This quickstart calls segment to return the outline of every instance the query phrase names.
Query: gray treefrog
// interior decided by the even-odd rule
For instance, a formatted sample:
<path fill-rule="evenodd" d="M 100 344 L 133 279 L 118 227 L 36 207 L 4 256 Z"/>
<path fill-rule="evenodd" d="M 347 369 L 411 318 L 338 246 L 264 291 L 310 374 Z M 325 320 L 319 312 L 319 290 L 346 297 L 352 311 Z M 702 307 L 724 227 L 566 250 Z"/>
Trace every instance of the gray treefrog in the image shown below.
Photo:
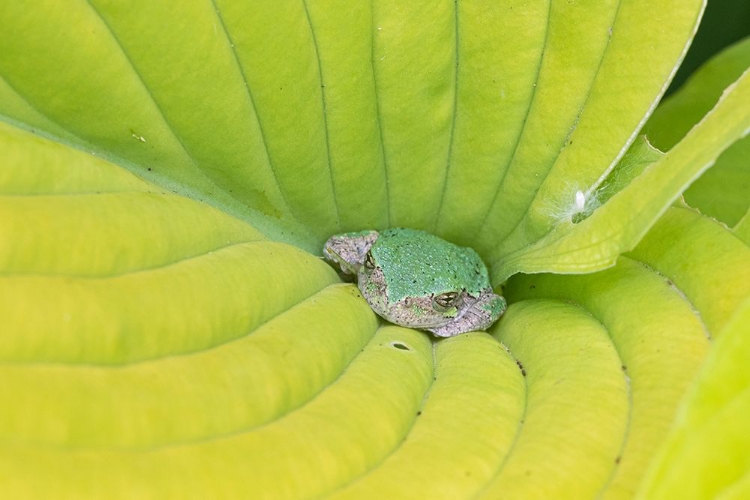
<path fill-rule="evenodd" d="M 455 245 L 424 231 L 400 228 L 393 228 L 381 232 L 370 230 L 334 235 L 325 244 L 323 252 L 326 259 L 338 265 L 344 274 L 356 276 L 361 293 L 373 310 L 387 320 L 399 325 L 427 330 L 440 337 L 449 337 L 470 331 L 486 329 L 502 315 L 506 308 L 506 300 L 493 292 L 486 267 L 477 253 L 472 249 Z"/>

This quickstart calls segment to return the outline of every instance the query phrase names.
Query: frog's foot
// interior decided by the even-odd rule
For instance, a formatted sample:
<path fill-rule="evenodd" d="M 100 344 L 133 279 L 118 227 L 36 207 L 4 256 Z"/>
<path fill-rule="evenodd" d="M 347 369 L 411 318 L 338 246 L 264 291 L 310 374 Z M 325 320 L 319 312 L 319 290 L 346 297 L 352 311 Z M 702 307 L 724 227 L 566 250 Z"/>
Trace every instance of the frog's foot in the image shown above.
<path fill-rule="evenodd" d="M 366 230 L 364 231 L 340 234 L 330 237 L 324 245 L 323 253 L 326 260 L 337 264 L 341 269 L 344 274 L 352 275 L 356 276 L 359 269 L 363 264 L 366 256 L 368 252 L 379 236 L 379 232 L 372 230 Z"/>
<path fill-rule="evenodd" d="M 463 312 L 461 316 L 456 318 L 449 323 L 439 327 L 427 329 L 437 336 L 444 337 L 449 337 L 476 330 L 485 330 L 491 326 L 504 312 L 507 306 L 505 299 L 501 296 L 494 293 L 490 287 L 481 292 L 481 294 L 474 304 Z"/>

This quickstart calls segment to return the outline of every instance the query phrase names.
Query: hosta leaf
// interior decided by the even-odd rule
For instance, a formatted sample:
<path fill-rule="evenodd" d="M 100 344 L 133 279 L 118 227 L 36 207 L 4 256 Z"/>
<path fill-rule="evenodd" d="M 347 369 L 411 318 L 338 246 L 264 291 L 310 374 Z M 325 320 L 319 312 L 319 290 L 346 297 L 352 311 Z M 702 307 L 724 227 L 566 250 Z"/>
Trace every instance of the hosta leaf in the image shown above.
<path fill-rule="evenodd" d="M 580 308 L 555 301 L 529 301 L 515 303 L 508 312 L 508 317 L 493 332 L 517 357 L 526 379 L 526 398 L 523 419 L 509 456 L 497 467 L 494 477 L 483 491 L 487 498 L 507 497 L 514 498 L 592 498 L 605 485 L 610 474 L 627 424 L 628 392 L 619 357 L 608 336 L 605 327 Z"/>
<path fill-rule="evenodd" d="M 276 217 L 304 213 L 303 221 L 332 224 L 333 203 L 328 190 L 327 203 L 307 207 L 302 211 L 283 202 L 282 182 L 291 176 L 299 182 L 299 173 L 322 177 L 330 188 L 327 166 L 319 151 L 299 151 L 307 141 L 292 141 L 300 146 L 296 153 L 286 146 L 279 148 L 295 157 L 303 154 L 306 170 L 289 173 L 278 181 L 273 162 L 273 146 L 264 144 L 265 136 L 233 42 L 223 31 L 220 16 L 208 1 L 181 9 L 181 24 L 174 25 L 172 6 L 147 2 L 125 5 L 114 2 L 79 2 L 71 3 L 62 14 L 54 2 L 5 4 L 0 11 L 1 23 L 8 28 L 0 39 L 0 71 L 7 84 L 3 88 L 7 96 L 0 100 L 0 113 L 23 124 L 56 135 L 37 115 L 69 132 L 62 138 L 79 148 L 91 150 L 159 184 L 200 199 L 271 230 L 279 221 L 270 226 L 260 212 Z M 322 114 L 319 100 L 307 100 L 306 112 Z M 266 127 L 284 127 L 278 114 Z M 315 190 L 300 186 L 295 188 L 303 198 Z M 295 106 L 288 99 L 276 96 L 279 103 Z M 290 85 L 302 85 L 296 74 Z M 262 72 L 273 79 L 274 71 Z M 268 25 L 256 16 L 255 21 Z M 306 231 L 297 225 L 295 231 Z M 309 38 L 309 30 L 301 33 Z"/>
<path fill-rule="evenodd" d="M 126 6 L 107 0 L 72 3 L 61 15 L 53 2 L 17 2 L 2 6 L 0 19 L 7 28 L 0 39 L 1 114 L 14 125 L 51 135 L 66 143 L 100 155 L 163 187 L 207 202 L 253 224 L 274 239 L 292 242 L 314 252 L 333 231 L 368 227 L 407 226 L 431 229 L 488 254 L 517 224 L 526 227 L 527 209 L 559 200 L 561 187 L 590 186 L 622 155 L 649 109 L 655 104 L 695 28 L 702 2 L 626 0 L 582 3 L 559 2 L 401 3 L 382 1 L 366 7 L 308 2 L 243 2 L 220 0 L 182 7 L 178 25 L 172 7 L 139 0 Z M 537 229 L 537 208 L 532 208 L 534 231 L 513 243 L 523 247 L 543 234 L 549 218 Z M 619 106 L 609 95 L 618 95 L 628 106 Z"/>
<path fill-rule="evenodd" d="M 478 247 L 494 263 L 497 257 L 534 242 L 546 232 L 553 219 L 540 208 L 593 184 L 626 150 L 644 116 L 655 103 L 694 29 L 700 3 L 622 1 L 618 2 L 548 2 L 547 24 L 536 29 L 538 43 L 528 48 L 521 46 L 509 57 L 532 57 L 526 74 L 487 73 L 487 86 L 499 86 L 499 103 L 513 118 L 494 130 L 492 139 L 497 151 L 489 168 L 479 169 L 469 160 L 472 149 L 460 143 L 472 137 L 470 123 L 457 122 L 453 152 L 466 154 L 466 161 L 457 156 L 448 173 L 445 198 L 449 216 L 455 214 L 444 231 L 451 237 Z M 667 18 L 674 29 L 658 35 L 660 51 L 652 51 L 642 38 L 643 32 L 656 35 Z M 528 14 L 513 1 L 508 16 Z M 465 60 L 459 57 L 458 89 L 474 76 L 462 80 L 460 71 Z M 458 100 L 457 106 L 485 110 L 484 106 Z M 643 83 L 635 87 L 626 82 L 633 77 Z M 618 106 L 610 95 L 618 95 L 618 102 L 627 102 L 628 106 Z M 518 36 L 520 29 L 497 36 Z M 500 52 L 502 45 L 492 43 Z M 545 16 L 537 12 L 533 19 Z"/>
<path fill-rule="evenodd" d="M 587 493 L 572 494 L 568 488 L 579 486 L 582 481 L 578 478 L 571 480 L 562 475 L 555 476 L 543 498 L 593 498 L 598 491 L 611 498 L 630 498 L 657 444 L 668 427 L 677 404 L 687 384 L 708 348 L 707 332 L 686 301 L 661 277 L 636 262 L 626 260 L 611 270 L 588 276 L 557 277 L 552 275 L 518 277 L 510 281 L 509 296 L 523 304 L 537 296 L 563 306 L 558 300 L 573 301 L 573 305 L 565 306 L 584 315 L 588 313 L 601 324 L 603 337 L 610 343 L 615 358 L 608 363 L 609 370 L 618 374 L 623 383 L 628 382 L 620 391 L 623 399 L 611 415 L 590 414 L 574 425 L 586 431 L 594 442 L 603 441 L 608 445 L 597 452 L 596 467 L 600 468 L 599 476 Z M 585 416 L 587 411 L 612 409 L 612 392 L 595 400 L 573 398 L 562 401 L 552 414 L 556 415 L 572 406 Z M 582 347 L 574 352 L 569 363 L 574 366 L 596 354 L 588 348 Z M 577 439 L 582 431 L 570 434 L 563 423 L 549 426 L 560 429 L 558 439 Z M 551 467 L 559 453 L 557 446 L 564 448 L 563 443 L 549 446 Z M 549 327 L 550 335 L 566 340 L 557 327 Z M 560 471 L 579 470 L 579 462 L 572 462 Z M 527 460 L 526 468 L 539 467 L 538 460 Z M 618 424 L 614 431 L 603 433 L 613 422 Z"/>
<path fill-rule="evenodd" d="M 194 257 L 229 246 L 264 239 L 259 232 L 246 224 L 208 206 L 166 191 L 102 160 L 0 123 L 0 143 L 3 153 L 0 189 L 0 265 L 6 274 L 46 274 L 103 277 L 156 268 Z"/>
<path fill-rule="evenodd" d="M 747 361 L 750 354 L 750 301 L 746 300 L 725 328 L 680 409 L 673 429 L 650 470 L 639 497 L 651 499 L 664 498 L 708 498 L 739 499 L 747 497 L 750 492 L 748 473 L 750 469 L 750 441 L 748 433 L 747 415 L 750 410 L 750 378 Z"/>
<path fill-rule="evenodd" d="M 613 469 L 601 492 L 602 497 L 628 498 L 632 496 L 649 461 L 668 429 L 677 404 L 707 349 L 709 336 L 717 336 L 740 306 L 742 298 L 749 296 L 750 255 L 746 246 L 720 225 L 687 209 L 672 207 L 629 257 L 622 257 L 613 269 L 586 276 L 516 276 L 509 281 L 506 292 L 513 304 L 508 314 L 519 306 L 535 300 L 562 300 L 582 308 L 606 328 L 629 382 L 627 419 L 621 447 L 613 461 Z M 577 489 L 585 480 L 569 481 L 569 469 L 580 470 L 573 466 L 558 477 L 548 473 L 525 488 L 523 498 L 529 498 L 534 491 L 543 498 L 584 497 Z M 695 288 L 688 277 L 694 274 L 704 277 L 705 288 Z M 543 466 L 544 458 L 526 462 L 527 472 Z M 603 428 L 602 419 L 591 419 L 587 433 Z M 522 338 L 524 342 L 533 342 L 533 335 L 541 335 L 544 330 L 540 327 Z M 528 367 L 518 348 L 510 344 L 513 352 L 528 371 Z M 733 470 L 746 472 L 747 468 L 741 461 L 733 465 Z M 649 254 L 648 249 L 657 247 L 656 241 L 662 241 L 661 252 Z M 510 325 L 504 319 L 495 330 L 499 332 Z M 578 401 L 571 399 L 564 407 L 566 412 Z M 579 358 L 589 355 L 589 349 L 580 350 Z M 746 426 L 737 421 L 742 432 L 746 432 Z M 556 322 L 552 330 L 560 328 L 561 322 Z M 679 261 L 689 263 L 682 266 L 674 264 Z M 712 270 L 717 279 L 707 276 Z M 564 414 L 562 409 L 550 413 Z M 510 481 L 508 488 L 517 487 Z M 734 282 L 732 273 L 739 275 Z M 708 462 L 703 462 L 708 471 Z"/>
<path fill-rule="evenodd" d="M 704 213 L 713 217 L 731 226 L 735 225 L 750 208 L 747 194 L 750 190 L 750 169 L 746 160 L 750 155 L 750 139 L 746 137 L 738 141 L 718 158 L 716 165 L 705 172 L 684 194 L 684 198 L 689 205 L 698 208 Z"/>
<path fill-rule="evenodd" d="M 743 241 L 750 247 L 750 209 L 745 215 L 738 223 L 734 228 L 734 234 Z"/>
<path fill-rule="evenodd" d="M 15 408 L 0 415 L 0 439 L 6 443 L 33 444 L 66 448 L 108 447 L 125 450 L 139 450 L 217 437 L 251 428 L 267 422 L 305 403 L 336 378 L 372 335 L 376 326 L 373 316 L 349 286 L 333 285 L 239 338 L 196 351 L 182 354 L 174 348 L 171 356 L 108 365 L 52 361 L 5 362 L 0 368 L 5 383 L 0 390 L 2 405 Z M 190 417 L 175 419 L 175 414 Z"/>
<path fill-rule="evenodd" d="M 743 243 L 719 224 L 686 208 L 671 208 L 657 223 L 654 228 L 629 255 L 648 265 L 658 272 L 669 277 L 701 313 L 701 318 L 712 332 L 719 333 L 734 312 L 750 293 L 750 247 Z"/>
<path fill-rule="evenodd" d="M 381 324 L 356 290 L 316 256 L 331 232 L 405 225 L 434 231 L 490 255 L 496 284 L 520 269 L 591 269 L 609 264 L 640 237 L 677 193 L 726 146 L 747 130 L 747 78 L 741 81 L 694 134 L 665 157 L 636 135 L 684 52 L 702 10 L 702 1 L 512 2 L 290 2 L 219 0 L 183 5 L 137 1 L 87 0 L 64 6 L 47 0 L 0 4 L 0 408 L 0 497 L 129 498 L 470 497 L 564 498 L 627 497 L 634 492 L 715 329 L 725 324 L 749 282 L 743 243 L 724 228 L 691 211 L 666 218 L 635 252 L 608 271 L 588 276 L 517 276 L 509 282 L 510 311 L 492 331 L 435 341 L 422 332 Z M 609 225 L 629 242 L 582 254 L 546 255 L 544 265 L 528 268 L 553 225 L 575 246 L 589 242 L 580 228 Z M 549 210 L 594 187 L 603 206 L 588 205 L 579 224 L 563 223 Z M 684 270 L 670 252 L 658 252 L 678 229 L 694 238 L 677 246 L 695 261 Z M 700 288 L 713 263 L 717 279 Z"/>
<path fill-rule="evenodd" d="M 673 94 L 660 103 L 646 124 L 644 130 L 653 144 L 661 150 L 668 150 L 675 146 L 717 103 L 725 89 L 740 77 L 750 65 L 750 38 L 728 47 L 708 61 L 691 75 L 689 79 Z"/>
<path fill-rule="evenodd" d="M 425 496 L 452 498 L 479 494 L 545 498 L 630 497 L 666 429 L 682 393 L 708 347 L 708 331 L 691 295 L 678 288 L 665 252 L 653 262 L 667 277 L 641 262 L 626 257 L 612 270 L 586 276 L 517 276 L 510 281 L 506 294 L 514 303 L 493 332 L 513 354 L 484 333 L 463 335 L 431 345 L 424 334 L 395 327 L 383 328 L 368 342 L 376 326 L 372 314 L 349 284 L 329 287 L 258 328 L 253 334 L 200 352 L 109 367 L 53 363 L 5 363 L 3 368 L 3 437 L 0 459 L 8 472 L 2 490 L 13 497 L 42 496 L 53 484 L 58 497 L 82 495 L 128 497 L 136 491 L 153 496 L 205 496 L 207 492 L 281 498 L 328 492 L 344 497 Z M 719 232 L 688 231 L 703 242 L 734 238 L 727 230 L 702 216 L 687 219 L 688 226 L 717 228 Z M 690 259 L 722 273 L 729 265 L 747 270 L 749 263 L 715 260 L 710 252 L 698 252 Z M 668 217 L 657 229 L 669 237 L 686 222 Z M 710 286 L 703 295 L 716 294 Z"/>
<path fill-rule="evenodd" d="M 0 251 L 4 273 L 0 280 L 0 304 L 4 334 L 0 340 L 0 359 L 7 361 L 47 361 L 93 363 L 117 363 L 203 349 L 237 337 L 337 280 L 334 272 L 316 258 L 293 247 L 267 241 L 253 228 L 207 205 L 168 193 L 96 158 L 3 125 L 0 134 L 7 161 L 0 205 L 2 236 Z M 50 181 L 50 176 L 67 164 L 68 171 Z"/>
<path fill-rule="evenodd" d="M 379 331 L 343 375 L 309 404 L 285 417 L 255 428 L 244 426 L 227 433 L 217 433 L 203 439 L 180 440 L 139 449 L 119 446 L 63 448 L 36 443 L 32 445 L 7 444 L 0 452 L 0 463 L 8 475 L 4 481 L 6 495 L 15 498 L 31 495 L 43 495 L 52 485 L 60 498 L 76 491 L 84 491 L 95 497 L 130 498 L 133 492 L 141 491 L 155 498 L 190 495 L 199 498 L 211 494 L 231 494 L 238 497 L 294 498 L 321 492 L 364 470 L 399 441 L 416 417 L 421 397 L 432 377 L 432 356 L 428 339 L 417 331 L 385 328 Z M 225 392 L 223 397 L 252 409 L 254 402 L 240 393 Z M 263 373 L 254 374 L 248 365 L 245 375 L 264 380 Z M 317 317 L 324 321 L 335 321 L 335 316 L 321 314 Z M 46 481 L 38 481 L 37 471 L 45 469 Z M 292 384 L 305 384 L 306 380 L 296 377 L 289 379 Z M 349 294 L 350 307 L 362 308 Z M 393 348 L 391 342 L 407 345 L 408 349 Z M 377 406 L 378 418 L 373 420 L 370 409 Z M 327 363 L 323 355 L 312 361 Z"/>
<path fill-rule="evenodd" d="M 535 272 L 545 271 L 564 272 L 584 272 L 611 265 L 619 254 L 634 247 L 647 230 L 690 182 L 713 163 L 721 152 L 750 131 L 750 108 L 744 104 L 750 100 L 750 70 L 746 72 L 724 95 L 712 112 L 677 145 L 646 169 L 624 189 L 615 195 L 589 217 L 577 224 L 572 219 L 561 221 L 545 236 L 529 248 L 523 248 L 504 256 L 497 254 L 504 259 L 492 268 L 495 279 L 500 281 L 516 271 Z"/>
<path fill-rule="evenodd" d="M 330 498 L 406 498 L 415 495 L 432 498 L 465 498 L 481 489 L 494 473 L 497 466 L 510 452 L 525 404 L 525 381 L 515 362 L 506 349 L 485 333 L 472 333 L 434 343 L 434 379 L 406 439 L 391 453 L 366 474 L 353 478 L 351 482 L 333 494 Z M 439 477 L 434 473 L 440 471 Z"/>
<path fill-rule="evenodd" d="M 674 94 L 660 104 L 646 125 L 645 130 L 653 144 L 663 150 L 670 149 L 703 117 L 718 100 L 724 89 L 740 76 L 750 65 L 750 37 L 723 51 L 702 67 Z M 701 176 L 684 194 L 687 203 L 731 226 L 738 222 L 750 206 L 750 170 L 747 159 L 750 155 L 750 138 L 745 138 L 728 148 L 716 161 L 715 165 Z"/>

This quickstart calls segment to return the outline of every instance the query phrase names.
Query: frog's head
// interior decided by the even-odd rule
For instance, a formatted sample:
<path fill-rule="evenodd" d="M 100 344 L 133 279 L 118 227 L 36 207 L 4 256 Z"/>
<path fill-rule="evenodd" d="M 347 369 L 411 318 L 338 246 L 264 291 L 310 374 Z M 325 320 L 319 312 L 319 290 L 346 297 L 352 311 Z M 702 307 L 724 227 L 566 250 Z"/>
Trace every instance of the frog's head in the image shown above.
<path fill-rule="evenodd" d="M 474 330 L 485 330 L 501 316 L 506 308 L 506 302 L 503 297 L 494 293 L 491 286 L 472 294 L 465 288 L 416 293 L 394 301 L 381 268 L 376 267 L 370 268 L 363 266 L 358 275 L 359 286 L 365 298 L 376 313 L 391 322 L 399 325 L 428 330 L 439 336 L 451 336 Z"/>
<path fill-rule="evenodd" d="M 380 269 L 374 269 L 369 271 L 361 270 L 358 279 L 359 287 L 363 295 L 374 311 L 382 317 L 395 324 L 416 328 L 425 329 L 441 326 L 451 321 L 460 313 L 462 304 L 459 299 L 450 300 L 450 296 L 461 297 L 461 292 L 449 292 L 435 296 L 430 295 L 422 296 L 411 296 L 395 301 L 390 300 L 388 289 Z"/>
<path fill-rule="evenodd" d="M 455 319 L 440 326 L 429 328 L 435 335 L 447 337 L 474 330 L 484 330 L 490 327 L 504 312 L 507 306 L 505 299 L 501 296 L 494 293 L 492 288 L 488 288 L 482 291 L 478 297 L 472 297 L 471 302 L 466 301 L 465 306 L 460 313 Z"/>

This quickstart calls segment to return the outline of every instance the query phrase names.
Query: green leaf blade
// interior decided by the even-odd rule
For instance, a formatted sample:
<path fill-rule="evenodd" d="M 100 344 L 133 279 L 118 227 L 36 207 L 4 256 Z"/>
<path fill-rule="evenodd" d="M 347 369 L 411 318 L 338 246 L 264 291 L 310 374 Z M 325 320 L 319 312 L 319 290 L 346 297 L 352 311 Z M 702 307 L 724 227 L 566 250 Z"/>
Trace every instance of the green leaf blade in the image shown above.
<path fill-rule="evenodd" d="M 519 169 L 517 182 L 522 183 L 518 193 L 512 191 L 502 197 L 502 191 L 497 195 L 501 202 L 490 215 L 491 228 L 480 237 L 480 248 L 489 253 L 490 262 L 533 243 L 544 235 L 555 222 L 546 208 L 579 189 L 586 191 L 609 170 L 626 151 L 644 120 L 666 88 L 664 83 L 672 73 L 696 27 L 703 2 L 666 2 L 658 5 L 636 1 L 624 1 L 611 8 L 610 21 L 599 27 L 586 25 L 586 36 L 600 40 L 594 47 L 601 47 L 596 58 L 588 63 L 589 76 L 578 92 L 563 80 L 558 82 L 554 89 L 566 89 L 562 100 L 557 93 L 550 94 L 550 109 L 539 118 L 553 121 L 551 125 L 540 127 L 540 136 L 532 144 L 549 144 L 546 155 L 531 155 L 526 161 L 544 166 L 540 171 Z M 659 36 L 660 51 L 651 50 L 641 40 L 644 32 Z M 673 28 L 668 35 L 656 27 L 668 21 Z M 516 208 L 505 208 L 503 204 L 516 203 L 517 198 L 524 202 Z M 637 88 L 630 84 L 635 74 L 641 83 Z M 577 24 L 583 13 L 572 18 L 567 24 Z M 570 115 L 558 108 L 564 105 L 570 108 Z M 616 102 L 628 102 L 627 107 L 618 107 Z M 572 70 L 560 69 L 560 77 Z M 565 125 L 555 133 L 549 127 L 559 127 Z M 559 64 L 567 64 L 564 57 Z M 611 99 L 616 94 L 619 100 Z M 562 111 L 564 118 L 558 118 Z"/>
<path fill-rule="evenodd" d="M 372 58 L 386 171 L 390 221 L 390 226 L 424 228 L 433 224 L 437 213 L 442 184 L 442 175 L 447 165 L 455 111 L 456 53 L 456 20 L 455 2 L 409 3 L 387 0 L 374 3 L 372 32 L 373 42 Z"/>
<path fill-rule="evenodd" d="M 348 231 L 366 228 L 387 228 L 390 223 L 387 171 L 381 134 L 382 129 L 375 77 L 375 63 L 373 56 L 376 28 L 373 24 L 373 5 L 363 3 L 358 4 L 340 0 L 336 2 L 305 2 L 316 43 L 316 51 L 321 71 L 321 86 L 323 97 L 331 172 L 342 230 Z M 363 186 L 367 187 L 365 196 Z"/>
<path fill-rule="evenodd" d="M 745 39 L 724 50 L 704 65 L 673 95 L 660 104 L 645 127 L 646 133 L 659 148 L 666 150 L 674 146 L 710 109 L 719 99 L 724 89 L 739 77 L 750 65 L 750 39 Z M 691 206 L 698 208 L 704 213 L 732 226 L 740 220 L 750 206 L 747 194 L 750 190 L 750 171 L 747 167 L 747 159 L 750 154 L 750 139 L 745 138 L 732 145 L 717 159 L 715 164 L 689 187 L 684 195 L 686 202 Z"/>
<path fill-rule="evenodd" d="M 686 208 L 668 208 L 688 184 L 750 129 L 750 77 L 744 76 L 696 129 L 665 156 L 637 135 L 693 35 L 703 2 L 625 0 L 594 3 L 502 1 L 364 4 L 220 0 L 185 6 L 86 0 L 61 11 L 54 2 L 6 4 L 0 12 L 0 136 L 0 408 L 0 495 L 13 498 L 66 497 L 407 497 L 632 498 L 673 418 L 680 398 L 716 336 L 749 291 L 746 227 L 741 221 L 733 232 Z M 604 272 L 575 276 L 513 275 L 502 292 L 512 304 L 490 335 L 478 332 L 438 341 L 423 332 L 383 325 L 352 285 L 347 285 L 317 256 L 331 232 L 403 225 L 426 229 L 482 251 L 498 285 L 516 272 Z M 720 429 L 704 432 L 679 470 L 700 469 L 696 459 Z M 724 477 L 736 495 L 744 488 L 738 466 Z M 713 399 L 738 386 L 717 384 L 707 391 Z M 730 408 L 729 423 L 742 425 Z"/>
<path fill-rule="evenodd" d="M 435 378 L 417 415 L 417 420 L 408 435 L 408 439 L 381 463 L 329 498 L 333 499 L 382 498 L 396 498 L 412 496 L 418 491 L 420 496 L 432 498 L 464 498 L 478 492 L 492 476 L 496 465 L 509 453 L 522 417 L 525 397 L 525 382 L 515 362 L 504 348 L 487 334 L 477 332 L 451 338 L 434 344 Z M 413 467 L 424 463 L 427 467 Z M 434 470 L 442 471 L 438 476 Z"/>
<path fill-rule="evenodd" d="M 654 228 L 629 255 L 645 263 L 664 275 L 670 276 L 700 312 L 702 318 L 711 332 L 718 335 L 734 312 L 746 297 L 750 296 L 750 248 L 714 221 L 700 216 L 691 209 L 674 207 L 667 211 Z"/>
<path fill-rule="evenodd" d="M 401 441 L 416 417 L 416 411 L 432 377 L 432 355 L 429 341 L 418 332 L 391 327 L 379 330 L 365 349 L 339 379 L 303 408 L 261 427 L 189 443 L 178 443 L 147 449 L 139 453 L 111 448 L 56 449 L 51 447 L 8 445 L 0 449 L 0 462 L 9 474 L 3 490 L 15 498 L 39 497 L 52 485 L 60 497 L 72 497 L 84 493 L 95 497 L 130 498 L 135 490 L 154 498 L 172 495 L 202 497 L 219 492 L 234 496 L 256 496 L 260 494 L 275 498 L 295 498 L 312 492 L 322 494 L 364 471 Z M 399 342 L 409 346 L 409 350 L 394 348 L 391 342 Z M 47 481 L 42 483 L 33 479 L 43 470 Z M 373 418 L 370 409 L 378 403 L 378 418 Z M 274 460 L 269 460 L 269 450 L 273 451 Z M 342 455 L 350 458 L 342 462 Z"/>
<path fill-rule="evenodd" d="M 750 305 L 746 300 L 723 331 L 682 406 L 673 428 L 659 455 L 652 465 L 637 498 L 741 498 L 748 490 L 747 476 L 750 460 L 747 426 L 747 415 L 750 408 L 750 374 L 747 368 L 747 358 L 750 353 Z"/>
<path fill-rule="evenodd" d="M 524 416 L 511 452 L 507 459 L 498 465 L 494 478 L 488 482 L 481 495 L 487 499 L 501 496 L 536 498 L 592 498 L 607 480 L 628 423 L 628 387 L 621 370 L 621 363 L 604 327 L 580 308 L 556 301 L 528 301 L 518 302 L 509 307 L 506 319 L 495 327 L 492 333 L 514 353 L 524 372 L 527 390 Z M 575 463 L 576 467 L 564 466 Z"/>
<path fill-rule="evenodd" d="M 8 409 L 1 417 L 0 443 L 26 446 L 39 445 L 72 449 L 102 448 L 143 453 L 153 448 L 200 441 L 251 429 L 270 422 L 306 404 L 336 379 L 372 336 L 377 326 L 374 316 L 349 285 L 333 285 L 256 327 L 212 340 L 210 346 L 185 352 L 173 345 L 168 353 L 146 359 L 131 359 L 124 362 L 88 363 L 81 360 L 5 362 L 0 365 L 0 373 L 7 382 L 0 391 L 0 400 Z M 279 358 L 287 360 L 286 364 L 277 363 Z M 175 419 L 175 414 L 187 417 Z"/>
<path fill-rule="evenodd" d="M 510 280 L 506 293 L 512 302 L 544 299 L 564 300 L 579 306 L 604 325 L 620 360 L 620 368 L 629 385 L 628 417 L 627 429 L 621 437 L 621 447 L 611 461 L 611 476 L 601 485 L 603 498 L 632 498 L 650 458 L 667 430 L 687 385 L 709 348 L 709 334 L 690 302 L 664 278 L 639 262 L 624 258 L 613 268 L 596 274 L 577 276 L 539 275 L 516 276 Z"/>
<path fill-rule="evenodd" d="M 485 2 L 458 2 L 458 61 L 456 83 L 455 121 L 439 209 L 436 215 L 435 230 L 452 240 L 465 244 L 472 244 L 507 168 L 520 135 L 534 95 L 548 27 L 549 2 L 535 2 L 521 5 L 513 1 Z"/>
<path fill-rule="evenodd" d="M 725 94 L 714 110 L 681 142 L 589 217 L 577 225 L 563 220 L 544 237 L 529 247 L 503 256 L 497 254 L 492 271 L 494 282 L 500 282 L 515 272 L 587 272 L 611 266 L 618 255 L 633 248 L 654 222 L 692 181 L 713 163 L 718 155 L 750 131 L 750 109 L 743 105 L 750 97 L 750 73 L 746 73 Z M 555 254 L 554 262 L 548 258 Z"/>

